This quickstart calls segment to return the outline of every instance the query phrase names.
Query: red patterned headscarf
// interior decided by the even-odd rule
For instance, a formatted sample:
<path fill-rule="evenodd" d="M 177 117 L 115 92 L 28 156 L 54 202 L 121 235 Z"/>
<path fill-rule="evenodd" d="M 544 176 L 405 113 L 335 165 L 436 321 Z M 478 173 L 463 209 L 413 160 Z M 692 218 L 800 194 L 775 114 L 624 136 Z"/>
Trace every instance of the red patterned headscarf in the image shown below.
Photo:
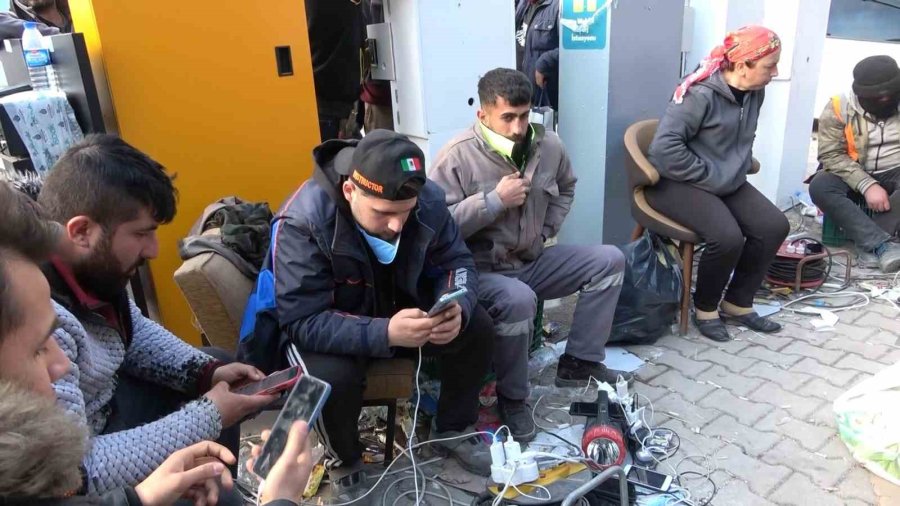
<path fill-rule="evenodd" d="M 774 52 L 781 47 L 780 39 L 773 31 L 760 26 L 750 25 L 728 33 L 722 45 L 715 47 L 707 57 L 702 60 L 698 69 L 691 74 L 676 88 L 673 98 L 675 103 L 681 103 L 686 92 L 690 86 L 707 78 L 721 68 L 725 62 L 756 61 Z"/>

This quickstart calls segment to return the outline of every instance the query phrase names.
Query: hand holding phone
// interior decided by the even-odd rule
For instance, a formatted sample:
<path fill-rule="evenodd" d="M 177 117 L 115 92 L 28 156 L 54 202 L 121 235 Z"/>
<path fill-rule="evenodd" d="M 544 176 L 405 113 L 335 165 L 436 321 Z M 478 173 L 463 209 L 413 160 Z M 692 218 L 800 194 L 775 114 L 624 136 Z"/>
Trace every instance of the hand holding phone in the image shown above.
<path fill-rule="evenodd" d="M 448 309 L 454 301 L 462 298 L 467 292 L 466 287 L 459 287 L 455 290 L 441 295 L 432 307 L 427 314 L 428 317 L 432 317 Z"/>
<path fill-rule="evenodd" d="M 287 390 L 292 387 L 302 374 L 302 370 L 298 365 L 284 370 L 273 373 L 262 380 L 250 383 L 233 390 L 234 393 L 244 395 L 272 395 Z"/>
<path fill-rule="evenodd" d="M 270 434 L 263 447 L 253 469 L 254 473 L 265 479 L 277 461 L 284 451 L 288 441 L 289 432 L 294 422 L 303 421 L 309 426 L 313 426 L 330 392 L 331 387 L 328 383 L 308 375 L 302 375 L 296 382 L 271 430 Z"/>

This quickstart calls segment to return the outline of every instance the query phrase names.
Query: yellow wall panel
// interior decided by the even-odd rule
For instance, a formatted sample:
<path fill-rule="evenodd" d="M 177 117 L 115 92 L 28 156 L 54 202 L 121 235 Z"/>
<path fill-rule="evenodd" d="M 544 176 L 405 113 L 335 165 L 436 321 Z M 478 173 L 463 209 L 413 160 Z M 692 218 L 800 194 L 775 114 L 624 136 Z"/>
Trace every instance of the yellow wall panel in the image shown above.
<path fill-rule="evenodd" d="M 151 264 L 162 319 L 167 328 L 189 342 L 199 344 L 199 333 L 192 327 L 190 310 L 171 276 L 181 263 L 176 242 L 185 236 L 206 205 L 219 198 L 233 194 L 249 200 L 268 201 L 275 211 L 283 199 L 312 173 L 311 149 L 320 141 L 303 2 L 282 0 L 258 4 L 245 2 L 150 0 L 71 0 L 76 30 L 85 31 L 92 59 L 101 57 L 120 135 L 177 174 L 176 185 L 180 193 L 178 213 L 172 224 L 160 228 L 160 257 Z M 279 77 L 276 69 L 275 46 L 291 46 L 294 76 Z"/>

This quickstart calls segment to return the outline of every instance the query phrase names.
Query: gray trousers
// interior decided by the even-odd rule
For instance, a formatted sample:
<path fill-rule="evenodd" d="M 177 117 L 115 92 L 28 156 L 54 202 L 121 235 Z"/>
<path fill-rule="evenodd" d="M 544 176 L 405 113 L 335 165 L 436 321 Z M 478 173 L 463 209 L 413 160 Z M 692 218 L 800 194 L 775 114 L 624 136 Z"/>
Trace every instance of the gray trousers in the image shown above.
<path fill-rule="evenodd" d="M 871 251 L 897 233 L 897 228 L 900 221 L 900 168 L 874 175 L 873 176 L 891 197 L 891 210 L 884 213 L 877 213 L 871 218 L 859 208 L 858 201 L 866 202 L 864 196 L 852 189 L 838 176 L 824 171 L 817 173 L 809 185 L 809 193 L 814 203 L 839 226 L 843 228 L 848 237 L 859 247 L 867 251 Z"/>
<path fill-rule="evenodd" d="M 566 353 L 580 359 L 599 362 L 605 358 L 605 345 L 609 337 L 615 309 L 622 285 L 625 265 L 624 255 L 617 247 L 604 245 L 557 245 L 544 250 L 539 258 L 517 270 L 479 273 L 479 303 L 487 309 L 495 324 L 494 369 L 497 376 L 497 392 L 510 400 L 522 400 L 528 397 L 528 350 L 533 331 L 535 313 L 538 299 L 554 299 L 570 295 L 580 291 L 566 348 Z"/>

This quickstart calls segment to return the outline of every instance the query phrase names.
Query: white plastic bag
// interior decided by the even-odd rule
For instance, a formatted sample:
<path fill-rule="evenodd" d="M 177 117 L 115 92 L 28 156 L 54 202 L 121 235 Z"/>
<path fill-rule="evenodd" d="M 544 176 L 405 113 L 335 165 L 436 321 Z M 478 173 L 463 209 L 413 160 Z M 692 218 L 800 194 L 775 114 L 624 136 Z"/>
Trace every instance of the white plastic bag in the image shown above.
<path fill-rule="evenodd" d="M 854 458 L 875 474 L 900 486 L 900 363 L 896 363 L 857 385 L 838 397 L 833 406 L 837 419 L 838 430 L 841 438 L 852 454 Z"/>

